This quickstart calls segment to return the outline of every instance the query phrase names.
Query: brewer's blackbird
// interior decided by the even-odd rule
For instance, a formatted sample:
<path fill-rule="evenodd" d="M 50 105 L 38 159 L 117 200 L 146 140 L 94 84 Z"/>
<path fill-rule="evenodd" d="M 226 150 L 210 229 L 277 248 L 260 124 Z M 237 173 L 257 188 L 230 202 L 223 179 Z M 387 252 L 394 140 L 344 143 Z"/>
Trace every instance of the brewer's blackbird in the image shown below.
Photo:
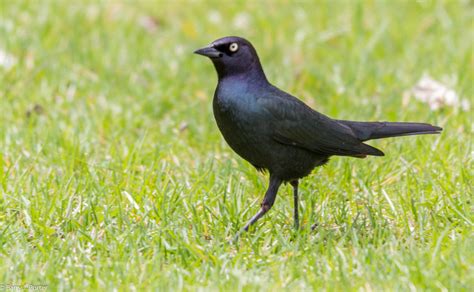
<path fill-rule="evenodd" d="M 440 133 L 442 128 L 423 123 L 381 122 L 361 122 L 332 119 L 314 110 L 298 99 L 272 85 L 266 78 L 256 51 L 250 42 L 240 37 L 223 37 L 194 52 L 210 58 L 217 72 L 218 81 L 213 100 L 213 111 L 218 127 L 227 143 L 236 153 L 249 162 L 259 171 L 269 171 L 270 181 L 259 211 L 248 222 L 237 235 L 246 230 L 268 211 L 274 203 L 278 189 L 283 182 L 288 182 L 293 186 L 294 204 L 294 224 L 298 229 L 298 181 L 309 174 L 316 167 L 327 163 L 332 155 L 364 158 L 369 155 L 376 156 L 384 156 L 383 152 L 362 142 L 367 140 L 399 136 Z"/>

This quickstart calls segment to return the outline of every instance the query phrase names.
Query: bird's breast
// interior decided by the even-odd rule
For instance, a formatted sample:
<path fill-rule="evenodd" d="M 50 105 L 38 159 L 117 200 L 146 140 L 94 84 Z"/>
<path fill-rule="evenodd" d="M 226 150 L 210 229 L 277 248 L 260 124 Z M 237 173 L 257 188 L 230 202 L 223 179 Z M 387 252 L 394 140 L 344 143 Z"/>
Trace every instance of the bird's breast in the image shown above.
<path fill-rule="evenodd" d="M 240 125 L 244 126 L 258 122 L 259 122 L 263 119 L 262 112 L 258 110 L 257 95 L 252 93 L 252 92 L 245 83 L 232 83 L 226 86 L 218 86 L 215 93 L 213 103 L 214 113 L 221 116 L 224 118 L 229 120 L 228 123 Z"/>
<path fill-rule="evenodd" d="M 262 158 L 266 156 L 265 141 L 270 141 L 268 128 L 269 126 L 265 119 L 258 110 L 256 102 L 252 102 L 251 98 L 243 94 L 239 96 L 222 94 L 222 92 L 216 91 L 213 102 L 213 110 L 217 125 L 223 136 L 226 141 L 233 150 L 242 157 L 254 165 L 260 165 L 264 167 L 266 163 Z"/>
<path fill-rule="evenodd" d="M 264 118 L 259 113 L 255 103 L 242 95 L 240 99 L 223 95 L 216 94 L 213 101 L 213 109 L 217 124 L 225 136 L 227 134 L 234 136 L 245 136 L 247 133 L 252 134 L 260 128 L 265 127 Z"/>

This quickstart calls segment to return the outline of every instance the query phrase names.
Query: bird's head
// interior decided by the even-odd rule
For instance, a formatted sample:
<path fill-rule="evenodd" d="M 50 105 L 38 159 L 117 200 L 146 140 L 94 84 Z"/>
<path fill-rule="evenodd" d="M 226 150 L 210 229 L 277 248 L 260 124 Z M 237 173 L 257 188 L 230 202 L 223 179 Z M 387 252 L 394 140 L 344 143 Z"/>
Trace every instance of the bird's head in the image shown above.
<path fill-rule="evenodd" d="M 264 74 L 256 51 L 250 42 L 245 39 L 240 37 L 231 36 L 218 39 L 207 46 L 197 50 L 194 53 L 205 56 L 210 58 L 214 65 L 218 74 L 219 79 L 230 76 L 237 75 L 246 74 L 250 76 L 257 74 L 262 76 L 266 79 Z"/>

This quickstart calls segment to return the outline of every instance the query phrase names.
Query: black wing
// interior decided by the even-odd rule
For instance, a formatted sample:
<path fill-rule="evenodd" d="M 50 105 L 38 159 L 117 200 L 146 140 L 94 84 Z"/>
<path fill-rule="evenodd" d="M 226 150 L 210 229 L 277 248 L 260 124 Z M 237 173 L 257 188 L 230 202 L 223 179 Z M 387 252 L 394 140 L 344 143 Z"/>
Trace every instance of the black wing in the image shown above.
<path fill-rule="evenodd" d="M 274 87 L 268 95 L 258 99 L 258 103 L 267 113 L 274 130 L 273 138 L 280 143 L 303 148 L 318 154 L 331 156 L 332 155 L 363 157 L 367 155 L 384 156 L 383 152 L 373 147 L 362 143 L 356 136 L 351 128 L 315 111 L 298 99 Z"/>

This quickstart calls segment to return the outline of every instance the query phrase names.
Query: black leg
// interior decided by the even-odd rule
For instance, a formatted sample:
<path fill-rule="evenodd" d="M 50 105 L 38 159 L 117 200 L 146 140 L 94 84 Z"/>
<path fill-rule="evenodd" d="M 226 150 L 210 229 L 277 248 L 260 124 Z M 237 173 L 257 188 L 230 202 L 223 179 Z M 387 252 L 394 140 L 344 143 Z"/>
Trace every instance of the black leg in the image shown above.
<path fill-rule="evenodd" d="M 281 179 L 274 176 L 270 175 L 270 181 L 269 186 L 266 192 L 263 200 L 261 204 L 261 208 L 248 222 L 236 235 L 233 240 L 237 240 L 241 233 L 248 231 L 249 227 L 255 223 L 266 213 L 270 210 L 274 203 L 279 187 L 282 183 Z"/>
<path fill-rule="evenodd" d="M 299 217 L 298 210 L 299 206 L 298 201 L 298 180 L 291 181 L 291 183 L 293 187 L 294 203 L 294 225 L 296 230 L 300 229 L 299 228 Z"/>

